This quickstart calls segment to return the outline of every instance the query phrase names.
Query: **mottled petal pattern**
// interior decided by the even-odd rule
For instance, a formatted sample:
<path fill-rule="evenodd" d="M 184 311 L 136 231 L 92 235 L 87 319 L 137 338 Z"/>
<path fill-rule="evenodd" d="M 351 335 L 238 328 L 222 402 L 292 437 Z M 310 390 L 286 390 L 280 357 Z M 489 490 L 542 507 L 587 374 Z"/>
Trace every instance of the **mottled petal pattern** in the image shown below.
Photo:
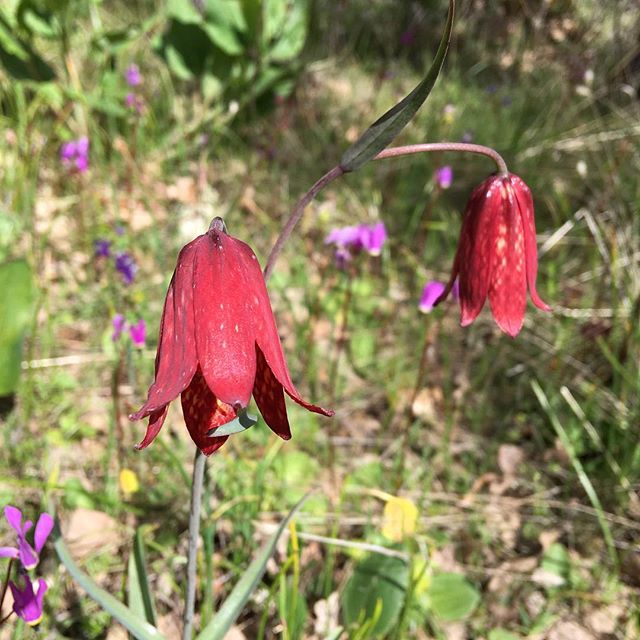
<path fill-rule="evenodd" d="M 485 183 L 475 190 L 467 207 L 461 231 L 459 277 L 461 312 L 461 325 L 466 326 L 472 323 L 480 312 L 487 297 L 491 278 L 493 239 L 496 220 L 495 211 L 500 208 L 502 201 L 499 185 Z"/>
<path fill-rule="evenodd" d="M 522 179 L 515 175 L 510 175 L 510 184 L 514 190 L 516 203 L 520 215 L 522 219 L 524 234 L 524 243 L 527 285 L 529 290 L 529 294 L 534 305 L 544 311 L 550 312 L 552 308 L 542 300 L 537 292 L 536 287 L 538 264 L 536 236 L 533 199 L 529 188 Z"/>
<path fill-rule="evenodd" d="M 181 395 L 181 400 L 185 422 L 192 439 L 201 451 L 206 455 L 210 455 L 224 444 L 228 437 L 213 437 L 206 435 L 212 430 L 236 418 L 236 413 L 232 407 L 216 398 L 208 387 L 202 372 L 198 369 L 190 385 Z"/>
<path fill-rule="evenodd" d="M 493 263 L 489 291 L 488 295 L 493 315 L 499 327 L 510 336 L 515 337 L 522 328 L 526 307 L 526 294 L 527 288 L 525 270 L 524 236 L 522 221 L 515 202 L 515 196 L 507 183 L 503 183 L 499 189 L 502 202 L 495 215 L 492 256 Z"/>
<path fill-rule="evenodd" d="M 246 408 L 253 393 L 267 424 L 280 436 L 287 439 L 291 437 L 286 411 L 284 392 L 310 411 L 330 416 L 334 413 L 303 401 L 293 385 L 283 353 L 262 271 L 254 252 L 247 244 L 228 235 L 222 219 L 215 218 L 206 234 L 198 237 L 181 251 L 165 303 L 156 362 L 156 378 L 149 391 L 147 401 L 140 410 L 129 417 L 135 420 L 149 415 L 149 424 L 144 438 L 137 448 L 147 447 L 158 434 L 167 414 L 167 405 L 180 393 L 185 422 L 192 439 L 202 452 L 209 455 L 219 448 L 228 438 L 207 435 L 214 429 L 235 419 L 240 408 Z"/>
<path fill-rule="evenodd" d="M 447 296 L 457 276 L 459 277 L 459 296 L 461 308 L 461 326 L 468 326 L 478 316 L 488 296 L 495 320 L 502 330 L 514 337 L 522 328 L 526 306 L 526 294 L 528 289 L 534 304 L 542 310 L 549 311 L 549 307 L 540 299 L 535 288 L 537 272 L 537 253 L 533 203 L 530 190 L 519 176 L 492 175 L 475 189 L 466 207 L 458 246 L 450 280 L 445 290 L 434 303 L 437 304 Z"/>
<path fill-rule="evenodd" d="M 267 425 L 278 435 L 285 440 L 290 440 L 291 434 L 286 409 L 283 387 L 273 374 L 266 361 L 262 352 L 257 346 L 257 369 L 253 392 L 254 399 Z"/>

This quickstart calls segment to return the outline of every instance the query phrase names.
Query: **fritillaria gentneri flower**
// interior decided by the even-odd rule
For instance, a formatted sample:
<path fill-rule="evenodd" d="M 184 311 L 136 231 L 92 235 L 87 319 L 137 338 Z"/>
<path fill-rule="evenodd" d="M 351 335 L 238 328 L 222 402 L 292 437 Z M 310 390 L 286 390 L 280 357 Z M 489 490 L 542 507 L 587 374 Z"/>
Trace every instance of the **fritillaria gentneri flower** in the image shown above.
<path fill-rule="evenodd" d="M 310 411 L 328 416 L 334 413 L 304 401 L 292 382 L 283 353 L 264 278 L 255 254 L 247 244 L 228 235 L 222 218 L 215 218 L 207 232 L 186 245 L 180 252 L 175 271 L 168 290 L 161 323 L 154 382 L 149 389 L 147 400 L 140 410 L 130 416 L 133 421 L 149 416 L 147 431 L 138 448 L 147 447 L 157 435 L 166 417 L 169 403 L 180 394 L 185 422 L 192 439 L 203 453 L 210 455 L 226 441 L 226 437 L 215 437 L 215 429 L 232 420 L 246 408 L 252 394 L 267 425 L 284 440 L 291 437 L 285 404 L 284 391 L 296 402 Z"/>
<path fill-rule="evenodd" d="M 466 326 L 472 323 L 478 315 L 488 297 L 494 318 L 501 329 L 514 338 L 522 328 L 526 306 L 527 289 L 535 306 L 549 312 L 550 308 L 539 296 L 536 289 L 536 282 L 538 265 L 533 201 L 530 190 L 521 178 L 513 174 L 506 175 L 494 174 L 475 189 L 466 207 L 457 251 L 449 283 L 435 304 L 446 298 L 458 276 L 461 311 L 461 325 Z"/>

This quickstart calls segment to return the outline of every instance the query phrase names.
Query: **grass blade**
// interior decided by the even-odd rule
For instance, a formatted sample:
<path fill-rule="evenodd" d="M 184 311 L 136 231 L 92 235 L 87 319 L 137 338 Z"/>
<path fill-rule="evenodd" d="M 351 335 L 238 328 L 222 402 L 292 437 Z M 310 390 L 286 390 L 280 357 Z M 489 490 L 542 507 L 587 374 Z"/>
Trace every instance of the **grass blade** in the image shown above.
<path fill-rule="evenodd" d="M 134 613 L 139 617 L 144 619 L 153 626 L 156 626 L 156 614 L 154 602 L 149 586 L 146 568 L 146 562 L 143 537 L 141 527 L 136 529 L 134 537 L 132 554 L 130 554 L 128 566 L 128 586 L 129 606 Z"/>
<path fill-rule="evenodd" d="M 352 146 L 343 154 L 340 165 L 345 172 L 356 170 L 372 159 L 381 151 L 389 145 L 392 141 L 410 121 L 427 98 L 434 86 L 443 64 L 450 42 L 455 12 L 455 0 L 449 0 L 449 6 L 447 20 L 439 46 L 433 61 L 424 79 L 406 96 L 398 103 L 372 124 Z"/>
<path fill-rule="evenodd" d="M 240 614 L 262 577 L 266 568 L 266 564 L 273 553 L 280 537 L 293 516 L 306 500 L 306 495 L 297 503 L 280 524 L 277 529 L 261 549 L 244 573 L 213 619 L 197 637 L 196 640 L 222 640 Z"/>
<path fill-rule="evenodd" d="M 566 452 L 583 487 L 597 514 L 597 519 L 602 531 L 612 564 L 618 570 L 619 564 L 614 541 L 608 522 L 604 514 L 604 510 L 597 494 L 575 451 L 570 439 L 550 403 L 547 396 L 537 381 L 533 380 L 531 385 L 541 406 L 547 414 L 556 433 Z"/>

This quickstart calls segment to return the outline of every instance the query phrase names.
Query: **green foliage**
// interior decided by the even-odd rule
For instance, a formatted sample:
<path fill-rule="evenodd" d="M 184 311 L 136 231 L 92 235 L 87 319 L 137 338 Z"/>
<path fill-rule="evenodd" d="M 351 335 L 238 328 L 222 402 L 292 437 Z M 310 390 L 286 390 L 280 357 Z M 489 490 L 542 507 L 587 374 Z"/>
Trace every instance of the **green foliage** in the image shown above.
<path fill-rule="evenodd" d="M 201 4 L 187 0 L 170 0 L 167 5 L 168 24 L 166 29 L 155 45 L 174 75 L 181 80 L 197 80 L 204 95 L 210 100 L 221 98 L 227 101 L 236 100 L 240 106 L 254 103 L 265 95 L 286 95 L 290 90 L 291 82 L 300 68 L 299 57 L 305 42 L 308 16 L 306 0 L 203 0 Z"/>
<path fill-rule="evenodd" d="M 356 625 L 377 618 L 376 622 L 370 629 L 370 633 L 375 636 L 382 636 L 389 632 L 397 621 L 402 610 L 409 579 L 409 570 L 406 562 L 398 558 L 385 556 L 380 554 L 371 554 L 356 564 L 342 594 L 341 603 L 346 625 Z"/>
<path fill-rule="evenodd" d="M 21 369 L 23 340 L 33 314 L 34 294 L 34 287 L 31 269 L 25 260 L 17 260 L 0 264 L 0 290 L 3 296 L 3 302 L 0 308 L 0 396 L 6 396 L 16 392 Z"/>
<path fill-rule="evenodd" d="M 480 601 L 480 594 L 466 579 L 463 575 L 454 573 L 438 573 L 432 579 L 428 591 L 429 608 L 438 619 L 444 621 L 457 621 L 468 617 L 475 609 Z"/>

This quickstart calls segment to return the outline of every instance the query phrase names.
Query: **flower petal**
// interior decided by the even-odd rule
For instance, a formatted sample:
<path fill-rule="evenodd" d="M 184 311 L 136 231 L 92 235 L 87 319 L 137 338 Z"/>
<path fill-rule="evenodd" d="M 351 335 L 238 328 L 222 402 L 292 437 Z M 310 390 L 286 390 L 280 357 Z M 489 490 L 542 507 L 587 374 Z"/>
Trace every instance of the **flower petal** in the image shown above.
<path fill-rule="evenodd" d="M 164 406 L 152 412 L 149 416 L 149 421 L 145 435 L 142 441 L 134 446 L 136 450 L 140 450 L 146 448 L 156 437 L 164 423 L 168 410 L 168 405 L 164 405 Z"/>
<path fill-rule="evenodd" d="M 40 516 L 36 524 L 34 535 L 34 541 L 36 553 L 40 553 L 53 528 L 54 524 L 53 518 L 48 513 L 44 512 Z"/>
<path fill-rule="evenodd" d="M 199 246 L 205 239 L 204 235 L 197 238 L 182 249 L 179 255 L 176 268 L 167 293 L 160 329 L 159 343 L 156 358 L 155 379 L 149 390 L 147 400 L 140 410 L 130 416 L 133 421 L 156 412 L 174 399 L 189 385 L 197 367 L 195 335 L 193 286 L 194 282 L 194 257 Z M 142 442 L 139 448 L 143 448 Z"/>
<path fill-rule="evenodd" d="M 224 444 L 228 437 L 213 437 L 206 435 L 212 430 L 236 418 L 236 413 L 231 406 L 218 400 L 210 390 L 200 369 L 198 369 L 188 388 L 182 392 L 181 400 L 185 422 L 193 441 L 206 456 L 210 455 Z"/>
<path fill-rule="evenodd" d="M 263 418 L 272 431 L 285 440 L 291 439 L 291 433 L 287 415 L 283 389 L 282 385 L 276 378 L 267 363 L 261 350 L 256 345 L 257 361 L 257 370 L 253 393 L 254 399 Z"/>
<path fill-rule="evenodd" d="M 11 590 L 14 601 L 13 606 L 13 612 L 25 622 L 31 626 L 38 624 L 42 618 L 43 604 L 44 596 L 47 590 L 47 585 L 43 578 L 39 578 L 37 592 L 34 593 L 33 586 L 28 575 L 24 579 L 24 590 L 19 589 L 17 585 L 10 581 L 9 586 Z"/>
<path fill-rule="evenodd" d="M 551 311 L 551 307 L 542 300 L 536 290 L 536 284 L 538 265 L 536 236 L 533 201 L 530 189 L 526 184 L 518 175 L 510 174 L 510 182 L 515 192 L 515 200 L 522 220 L 524 231 L 524 247 L 526 262 L 526 277 L 530 296 L 533 304 L 542 310 L 547 311 Z"/>
<path fill-rule="evenodd" d="M 483 307 L 488 293 L 491 275 L 495 220 L 498 213 L 503 206 L 500 185 L 495 176 L 491 176 L 475 189 L 466 208 L 460 236 L 459 255 L 459 281 L 461 312 L 461 326 L 467 326 L 473 322 Z M 453 287 L 453 278 L 446 288 Z"/>
<path fill-rule="evenodd" d="M 18 535 L 23 535 L 22 526 L 22 514 L 21 510 L 16 507 L 8 505 L 4 509 L 4 514 L 6 519 L 8 523 L 14 530 Z"/>
<path fill-rule="evenodd" d="M 13 547 L 0 547 L 0 557 L 10 558 L 14 559 L 18 559 L 19 555 L 18 549 Z"/>
<path fill-rule="evenodd" d="M 501 196 L 503 203 L 496 216 L 495 225 L 491 282 L 488 294 L 493 315 L 500 328 L 514 338 L 522 328 L 526 307 L 526 295 L 527 287 L 525 269 L 525 255 L 523 222 L 515 200 L 515 195 L 509 183 L 505 181 L 501 186 Z"/>
<path fill-rule="evenodd" d="M 246 407 L 250 398 L 256 371 L 255 340 L 256 333 L 255 320 L 271 313 L 260 294 L 255 281 L 265 283 L 255 255 L 246 244 L 230 236 L 213 226 L 197 248 L 194 271 L 194 299 L 197 358 L 207 384 L 213 395 L 229 405 Z"/>

